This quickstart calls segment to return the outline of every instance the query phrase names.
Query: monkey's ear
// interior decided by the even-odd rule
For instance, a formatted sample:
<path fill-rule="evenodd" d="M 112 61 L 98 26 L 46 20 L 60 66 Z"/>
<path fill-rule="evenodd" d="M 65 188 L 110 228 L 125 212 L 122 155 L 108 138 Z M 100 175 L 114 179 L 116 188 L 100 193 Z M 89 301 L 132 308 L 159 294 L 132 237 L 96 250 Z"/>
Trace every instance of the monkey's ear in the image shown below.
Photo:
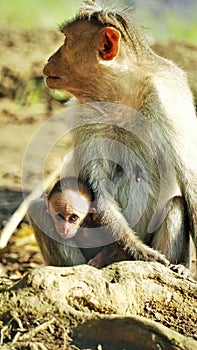
<path fill-rule="evenodd" d="M 96 221 L 98 218 L 98 214 L 96 208 L 92 207 L 91 207 L 89 211 L 91 216 L 92 221 Z"/>
<path fill-rule="evenodd" d="M 101 31 L 101 35 L 99 45 L 99 53 L 100 57 L 104 60 L 110 60 L 114 59 L 118 55 L 120 47 L 120 42 L 121 36 L 120 32 L 116 29 L 111 27 L 106 27 Z"/>
<path fill-rule="evenodd" d="M 45 204 L 46 206 L 48 214 L 49 212 L 49 203 L 48 196 L 45 192 L 43 196 Z"/>

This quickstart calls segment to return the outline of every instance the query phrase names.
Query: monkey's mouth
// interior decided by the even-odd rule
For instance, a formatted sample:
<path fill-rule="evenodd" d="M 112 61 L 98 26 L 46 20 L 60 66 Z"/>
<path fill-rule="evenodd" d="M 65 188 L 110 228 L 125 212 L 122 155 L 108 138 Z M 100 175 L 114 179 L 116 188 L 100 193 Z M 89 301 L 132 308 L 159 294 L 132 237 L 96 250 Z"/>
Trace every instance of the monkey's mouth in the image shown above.
<path fill-rule="evenodd" d="M 49 76 L 45 79 L 53 79 L 57 80 L 58 79 L 62 79 L 60 77 L 56 76 Z"/>
<path fill-rule="evenodd" d="M 48 88 L 53 89 L 65 91 L 69 93 L 71 95 L 81 99 L 82 101 L 84 96 L 85 97 L 84 99 L 87 103 L 87 99 L 89 95 L 89 91 L 84 91 L 82 92 L 77 86 L 76 88 L 72 86 L 71 88 L 69 85 L 69 81 L 68 77 L 64 76 L 63 77 L 53 76 L 48 75 L 50 76 L 45 75 L 45 82 L 48 87 Z M 91 96 L 90 101 L 92 101 L 92 97 Z"/>
<path fill-rule="evenodd" d="M 54 88 L 61 88 L 60 85 L 62 85 L 62 78 L 57 76 L 46 76 L 45 81 L 48 87 L 53 89 Z"/>

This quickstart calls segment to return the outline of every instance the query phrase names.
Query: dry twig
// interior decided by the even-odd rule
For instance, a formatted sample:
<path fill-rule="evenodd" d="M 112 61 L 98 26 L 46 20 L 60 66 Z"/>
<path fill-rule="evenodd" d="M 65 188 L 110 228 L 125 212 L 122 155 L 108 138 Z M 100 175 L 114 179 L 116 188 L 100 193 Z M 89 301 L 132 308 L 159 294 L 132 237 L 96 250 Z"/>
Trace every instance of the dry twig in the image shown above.
<path fill-rule="evenodd" d="M 10 238 L 15 230 L 26 214 L 30 202 L 40 197 L 47 188 L 51 186 L 51 185 L 55 180 L 58 176 L 60 172 L 60 167 L 59 167 L 55 170 L 49 175 L 45 182 L 45 187 L 44 189 L 43 182 L 40 182 L 36 187 L 30 194 L 31 195 L 27 196 L 12 216 L 2 231 L 0 239 L 0 249 L 1 249 L 5 248 Z"/>

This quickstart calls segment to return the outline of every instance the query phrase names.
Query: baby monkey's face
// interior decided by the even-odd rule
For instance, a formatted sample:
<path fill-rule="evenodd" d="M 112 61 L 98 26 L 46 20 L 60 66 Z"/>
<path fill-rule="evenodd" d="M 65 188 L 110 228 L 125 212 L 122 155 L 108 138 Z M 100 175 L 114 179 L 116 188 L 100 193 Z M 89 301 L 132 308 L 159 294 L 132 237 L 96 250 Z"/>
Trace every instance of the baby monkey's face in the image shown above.
<path fill-rule="evenodd" d="M 90 205 L 90 200 L 80 193 L 70 189 L 68 189 L 63 192 L 58 192 L 54 193 L 50 199 L 47 204 L 48 211 L 52 218 L 54 222 L 57 231 L 63 238 L 67 239 L 72 238 L 76 235 L 77 231 L 82 224 L 89 211 Z"/>

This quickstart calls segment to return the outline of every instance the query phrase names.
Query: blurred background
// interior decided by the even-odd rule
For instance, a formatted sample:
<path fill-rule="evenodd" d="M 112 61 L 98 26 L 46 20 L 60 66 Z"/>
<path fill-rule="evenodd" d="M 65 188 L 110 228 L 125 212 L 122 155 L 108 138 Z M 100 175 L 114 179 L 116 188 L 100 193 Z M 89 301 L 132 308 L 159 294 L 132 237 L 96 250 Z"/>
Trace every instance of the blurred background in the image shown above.
<path fill-rule="evenodd" d="M 143 24 L 149 28 L 149 33 L 157 40 L 187 40 L 185 41 L 196 43 L 197 39 L 197 0 L 120 0 L 105 0 L 104 2 L 108 5 L 112 4 L 113 6 L 121 4 L 121 6 L 126 6 L 131 5 L 135 7 L 137 12 L 138 17 L 141 17 Z M 10 1 L 0 1 L 0 27 L 11 26 L 14 28 L 28 29 L 37 27 L 52 28 L 59 24 L 66 19 L 74 15 L 82 0 L 27 0 L 14 0 Z"/>

